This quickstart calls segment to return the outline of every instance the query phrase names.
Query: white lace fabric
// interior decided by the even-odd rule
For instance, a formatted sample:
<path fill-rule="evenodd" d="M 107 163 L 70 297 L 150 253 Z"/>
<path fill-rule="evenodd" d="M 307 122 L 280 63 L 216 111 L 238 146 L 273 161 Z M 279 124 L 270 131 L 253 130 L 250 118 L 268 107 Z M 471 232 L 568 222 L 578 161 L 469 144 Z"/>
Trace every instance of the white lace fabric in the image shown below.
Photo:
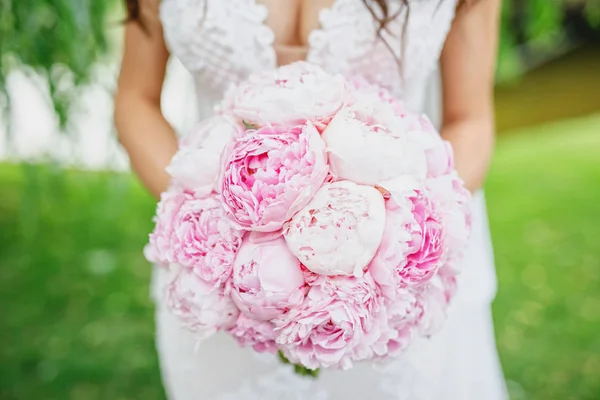
<path fill-rule="evenodd" d="M 410 0 L 410 17 L 406 19 L 406 10 L 399 1 L 391 1 L 390 15 L 399 14 L 382 34 L 386 42 L 377 37 L 377 24 L 360 0 L 336 0 L 332 7 L 321 11 L 320 16 L 321 28 L 310 33 L 307 61 L 321 66 L 326 70 L 347 76 L 360 75 L 388 89 L 397 96 L 402 97 L 411 108 L 418 110 L 422 107 L 425 85 L 431 73 L 435 68 L 456 8 L 456 0 Z M 253 72 L 277 67 L 273 31 L 265 24 L 268 13 L 267 7 L 252 0 L 163 0 L 161 7 L 161 17 L 163 22 L 166 41 L 171 51 L 193 75 L 198 92 L 200 103 L 214 105 L 231 83 L 239 82 Z"/>
<path fill-rule="evenodd" d="M 198 343 L 194 337 L 183 329 L 166 309 L 160 294 L 165 280 L 161 270 L 156 268 L 154 293 L 157 304 L 157 344 L 164 381 L 170 400 L 281 400 L 350 400 L 355 399 L 392 400 L 503 400 L 506 396 L 495 347 L 489 305 L 495 293 L 495 276 L 484 202 L 481 195 L 476 198 L 473 238 L 459 282 L 459 292 L 446 326 L 442 332 L 429 340 L 420 340 L 402 357 L 384 367 L 363 364 L 349 371 L 324 371 L 316 381 L 297 376 L 272 355 L 257 355 L 250 349 L 242 349 L 226 334 L 219 334 Z M 435 69 L 455 12 L 456 0 L 410 0 L 409 19 L 399 0 L 390 0 L 390 14 L 400 13 L 383 34 L 386 44 L 377 37 L 377 25 L 361 0 L 336 0 L 332 7 L 319 13 L 321 28 L 310 33 L 307 60 L 329 71 L 349 76 L 359 75 L 388 89 L 414 110 L 421 111 L 424 105 L 428 80 Z M 229 86 L 254 72 L 277 67 L 273 31 L 265 23 L 269 10 L 254 0 L 161 0 L 161 16 L 166 42 L 173 56 L 177 57 L 194 78 L 200 119 L 208 117 Z"/>

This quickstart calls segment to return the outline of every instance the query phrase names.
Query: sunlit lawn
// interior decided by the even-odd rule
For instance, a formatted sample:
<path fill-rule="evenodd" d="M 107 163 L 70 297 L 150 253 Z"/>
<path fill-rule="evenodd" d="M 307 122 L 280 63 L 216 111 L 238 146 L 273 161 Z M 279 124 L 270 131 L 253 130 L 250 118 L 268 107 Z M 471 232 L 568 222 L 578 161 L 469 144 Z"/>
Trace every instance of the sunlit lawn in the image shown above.
<path fill-rule="evenodd" d="M 154 206 L 152 201 L 128 175 L 52 171 L 50 167 L 0 166 L 0 399 L 163 399 L 153 343 L 152 308 L 148 293 L 149 267 L 141 255 Z M 500 285 L 495 311 L 499 347 L 513 399 L 599 399 L 600 391 L 600 115 L 531 129 L 501 138 L 487 190 Z"/>
<path fill-rule="evenodd" d="M 514 399 L 600 399 L 600 115 L 517 132 L 501 141 L 490 178 L 487 192 L 500 286 L 500 290 L 494 307 L 498 342 L 507 377 L 510 381 Z"/>

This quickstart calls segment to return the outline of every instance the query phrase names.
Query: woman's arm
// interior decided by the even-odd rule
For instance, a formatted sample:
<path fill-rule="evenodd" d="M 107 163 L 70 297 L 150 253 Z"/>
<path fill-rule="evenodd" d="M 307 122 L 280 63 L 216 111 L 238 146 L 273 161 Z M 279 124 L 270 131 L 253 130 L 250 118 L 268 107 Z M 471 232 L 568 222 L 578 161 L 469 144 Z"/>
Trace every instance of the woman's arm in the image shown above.
<path fill-rule="evenodd" d="M 483 185 L 490 164 L 494 143 L 495 130 L 493 93 L 501 0 L 474 0 L 458 10 L 457 14 L 443 50 L 441 58 L 443 89 L 443 117 L 442 136 L 454 146 L 456 169 L 470 191 L 475 191 Z"/>
<path fill-rule="evenodd" d="M 133 169 L 152 194 L 158 197 L 167 187 L 170 180 L 165 168 L 177 150 L 177 139 L 172 129 L 163 116 L 160 107 L 160 100 L 167 61 L 169 56 L 163 39 L 162 28 L 158 18 L 158 0 L 140 1 L 143 28 L 139 22 L 128 22 L 125 28 L 125 48 L 115 101 L 115 122 L 119 139 L 129 156 Z"/>

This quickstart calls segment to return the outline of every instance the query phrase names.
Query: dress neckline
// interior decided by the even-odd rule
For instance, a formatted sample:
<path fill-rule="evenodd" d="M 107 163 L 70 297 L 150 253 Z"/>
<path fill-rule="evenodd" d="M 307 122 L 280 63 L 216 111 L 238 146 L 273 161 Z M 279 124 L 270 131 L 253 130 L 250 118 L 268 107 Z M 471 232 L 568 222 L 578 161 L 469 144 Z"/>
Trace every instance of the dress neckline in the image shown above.
<path fill-rule="evenodd" d="M 312 53 L 315 48 L 314 42 L 316 37 L 325 33 L 327 29 L 325 15 L 338 11 L 342 0 L 334 0 L 331 6 L 320 9 L 318 13 L 318 17 L 319 27 L 312 30 L 309 34 L 306 46 L 282 45 L 292 51 L 300 51 L 305 53 L 305 57 L 295 61 L 305 61 L 310 62 Z M 279 67 L 285 64 L 279 64 L 277 54 L 276 47 L 274 43 L 275 33 L 271 26 L 267 25 L 267 19 L 269 15 L 270 11 L 267 6 L 255 0 L 251 0 L 251 3 L 256 10 L 260 10 L 260 12 L 263 17 L 260 22 L 263 29 L 268 32 L 273 37 L 273 41 L 270 45 L 270 49 L 273 53 L 276 66 Z"/>

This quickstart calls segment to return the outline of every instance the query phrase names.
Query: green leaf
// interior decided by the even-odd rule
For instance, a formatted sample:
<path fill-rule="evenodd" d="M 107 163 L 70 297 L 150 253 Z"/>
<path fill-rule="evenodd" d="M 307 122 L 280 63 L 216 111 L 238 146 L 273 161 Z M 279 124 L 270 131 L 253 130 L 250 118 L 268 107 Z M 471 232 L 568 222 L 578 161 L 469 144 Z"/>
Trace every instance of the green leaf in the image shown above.
<path fill-rule="evenodd" d="M 303 366 L 296 364 L 294 364 L 294 372 L 299 375 L 315 379 L 318 378 L 320 370 L 319 369 L 313 370 L 307 368 Z"/>
<path fill-rule="evenodd" d="M 290 361 L 285 357 L 281 351 L 278 351 L 278 356 L 280 360 L 283 364 L 290 364 Z"/>
<path fill-rule="evenodd" d="M 66 126 L 69 110 L 79 99 L 79 87 L 91 82 L 95 66 L 111 53 L 108 38 L 117 29 L 122 14 L 116 6 L 122 7 L 123 1 L 113 0 L 0 0 L 0 97 L 9 100 L 7 92 L 7 77 L 16 70 L 37 74 L 47 82 L 53 107 L 60 121 L 62 127 Z M 4 101 L 0 106 L 0 111 L 6 111 L 10 106 L 9 101 Z"/>
<path fill-rule="evenodd" d="M 294 369 L 295 373 L 301 376 L 304 376 L 315 379 L 318 378 L 320 371 L 319 369 L 313 370 L 307 368 L 301 365 L 296 364 L 292 364 Z M 291 364 L 291 362 L 285 357 L 281 351 L 279 351 L 278 356 L 280 360 L 283 364 Z"/>
<path fill-rule="evenodd" d="M 245 122 L 247 121 L 242 121 L 244 125 L 246 130 L 255 130 L 259 129 L 259 127 L 252 124 Z"/>

